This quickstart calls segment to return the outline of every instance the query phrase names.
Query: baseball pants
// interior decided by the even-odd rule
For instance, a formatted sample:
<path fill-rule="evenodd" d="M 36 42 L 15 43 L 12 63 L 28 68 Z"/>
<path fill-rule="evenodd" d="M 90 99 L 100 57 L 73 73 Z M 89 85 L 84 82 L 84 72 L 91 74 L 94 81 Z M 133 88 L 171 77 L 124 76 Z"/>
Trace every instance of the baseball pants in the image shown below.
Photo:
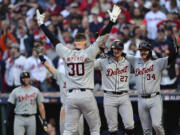
<path fill-rule="evenodd" d="M 26 133 L 26 135 L 36 135 L 36 120 L 35 115 L 33 115 L 28 117 L 24 117 L 19 115 L 15 115 L 14 126 L 14 135 L 25 135 L 25 131 Z"/>
<path fill-rule="evenodd" d="M 156 133 L 156 135 L 165 135 L 164 128 L 163 130 L 162 123 L 162 100 L 160 95 L 156 95 L 156 96 L 149 98 L 143 98 L 139 97 L 138 102 L 138 109 L 139 115 L 143 130 L 144 135 L 152 135 L 152 127 L 153 127 Z"/>
<path fill-rule="evenodd" d="M 65 118 L 65 106 L 64 104 L 61 108 L 60 113 L 60 122 L 59 120 L 60 124 L 59 122 L 60 127 L 60 131 L 61 135 L 63 135 L 64 130 Z M 80 118 L 78 126 L 78 133 L 74 135 L 83 135 L 84 131 L 84 122 L 83 115 L 81 115 Z"/>
<path fill-rule="evenodd" d="M 109 93 L 104 93 L 104 106 L 105 116 L 107 120 L 108 126 L 108 128 L 109 132 L 113 132 L 118 131 L 118 110 L 120 114 L 122 118 L 122 119 L 125 129 L 126 129 L 130 130 L 134 128 L 133 110 L 132 107 L 129 96 L 128 94 L 117 95 Z"/>
<path fill-rule="evenodd" d="M 82 113 L 89 126 L 91 135 L 100 135 L 100 128 L 101 124 L 100 119 L 99 112 L 95 98 L 91 90 L 87 90 L 86 88 L 86 91 L 74 90 L 71 92 L 67 94 L 66 102 L 65 107 L 66 114 L 65 119 L 65 130 L 63 135 L 73 135 L 77 132 L 79 120 Z"/>

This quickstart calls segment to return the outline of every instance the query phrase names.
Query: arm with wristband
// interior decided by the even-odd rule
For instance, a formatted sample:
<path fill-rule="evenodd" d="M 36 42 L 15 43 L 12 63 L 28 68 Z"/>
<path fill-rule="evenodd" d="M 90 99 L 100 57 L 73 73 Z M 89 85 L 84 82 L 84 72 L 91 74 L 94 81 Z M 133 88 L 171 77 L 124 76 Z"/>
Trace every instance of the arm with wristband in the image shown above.
<path fill-rule="evenodd" d="M 56 69 L 47 62 L 47 61 L 43 55 L 39 55 L 39 58 L 42 64 L 44 64 L 44 65 L 49 72 L 53 75 L 55 74 Z"/>
<path fill-rule="evenodd" d="M 178 52 L 178 43 L 176 39 L 177 38 L 174 38 L 173 49 L 171 54 L 169 55 L 168 60 L 168 65 L 169 65 L 173 64 L 177 56 Z"/>
<path fill-rule="evenodd" d="M 40 14 L 39 10 L 36 11 L 38 25 L 39 25 L 42 30 L 49 39 L 53 45 L 54 47 L 59 43 L 61 42 L 47 29 L 47 28 L 44 24 L 45 14 L 43 13 L 44 14 Z M 110 32 L 113 25 L 115 24 L 118 17 L 121 11 L 121 9 L 116 5 L 114 5 L 113 8 L 112 12 L 108 11 L 108 13 L 110 17 L 110 22 L 108 24 L 103 30 L 99 37 L 103 38 L 102 36 L 103 36 Z M 107 37 L 103 37 L 105 38 Z"/>

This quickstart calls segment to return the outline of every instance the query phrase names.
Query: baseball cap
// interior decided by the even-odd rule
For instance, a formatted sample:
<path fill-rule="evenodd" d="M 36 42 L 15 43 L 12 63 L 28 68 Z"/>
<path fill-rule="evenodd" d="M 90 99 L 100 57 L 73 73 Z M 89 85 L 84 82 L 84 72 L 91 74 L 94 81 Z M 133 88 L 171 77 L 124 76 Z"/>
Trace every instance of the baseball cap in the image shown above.
<path fill-rule="evenodd" d="M 70 7 L 75 8 L 79 7 L 78 6 L 78 3 L 77 3 L 73 2 L 75 3 L 70 4 Z"/>
<path fill-rule="evenodd" d="M 62 25 L 69 24 L 70 24 L 70 20 L 66 19 L 65 20 L 64 19 L 62 23 L 64 24 Z"/>
<path fill-rule="evenodd" d="M 152 5 L 153 8 L 157 8 L 159 6 L 158 2 L 153 2 Z"/>

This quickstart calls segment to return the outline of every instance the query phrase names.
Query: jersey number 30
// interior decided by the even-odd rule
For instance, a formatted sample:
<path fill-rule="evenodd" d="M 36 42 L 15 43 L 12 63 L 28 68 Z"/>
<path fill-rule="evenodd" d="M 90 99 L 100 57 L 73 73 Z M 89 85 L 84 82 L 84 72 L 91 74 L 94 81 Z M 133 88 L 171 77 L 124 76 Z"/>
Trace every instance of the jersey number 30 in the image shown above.
<path fill-rule="evenodd" d="M 76 75 L 79 76 L 83 76 L 85 72 L 84 65 L 84 63 L 68 63 L 67 65 L 69 68 L 69 75 L 72 76 Z"/>

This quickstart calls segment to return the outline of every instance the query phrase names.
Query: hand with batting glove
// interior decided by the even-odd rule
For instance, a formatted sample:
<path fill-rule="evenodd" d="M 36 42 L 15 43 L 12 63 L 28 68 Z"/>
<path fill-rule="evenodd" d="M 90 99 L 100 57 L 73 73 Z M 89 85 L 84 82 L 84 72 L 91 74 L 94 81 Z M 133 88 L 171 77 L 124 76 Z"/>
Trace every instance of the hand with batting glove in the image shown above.
<path fill-rule="evenodd" d="M 121 12 L 121 10 L 119 6 L 115 5 L 114 5 L 111 13 L 109 10 L 107 11 L 110 17 L 110 20 L 115 23 L 116 23 L 116 21 L 118 17 Z"/>
<path fill-rule="evenodd" d="M 43 123 L 43 128 L 46 133 L 48 128 L 48 126 L 47 128 L 48 124 L 47 122 L 44 118 Z"/>
<path fill-rule="evenodd" d="M 43 64 L 47 61 L 46 60 L 43 55 L 39 55 L 39 58 L 42 64 Z"/>
<path fill-rule="evenodd" d="M 44 24 L 45 17 L 45 13 L 41 14 L 40 13 L 38 9 L 37 8 L 36 13 L 37 22 L 39 26 L 43 24 Z"/>

